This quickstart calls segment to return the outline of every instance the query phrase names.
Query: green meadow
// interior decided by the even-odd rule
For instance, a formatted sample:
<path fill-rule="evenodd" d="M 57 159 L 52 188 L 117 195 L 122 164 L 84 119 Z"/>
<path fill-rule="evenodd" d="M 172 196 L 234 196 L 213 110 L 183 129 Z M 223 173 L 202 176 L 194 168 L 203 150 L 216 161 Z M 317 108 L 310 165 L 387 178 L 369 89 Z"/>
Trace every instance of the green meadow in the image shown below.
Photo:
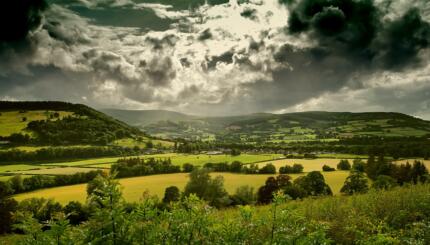
<path fill-rule="evenodd" d="M 48 111 L 32 110 L 34 111 L 25 111 L 21 112 L 17 111 L 11 111 L 1 112 L 0 119 L 0 136 L 8 136 L 14 133 L 20 133 L 24 131 L 29 121 L 44 120 L 49 119 L 49 117 L 52 112 Z M 59 118 L 61 118 L 72 115 L 72 112 L 58 111 L 59 115 Z"/>

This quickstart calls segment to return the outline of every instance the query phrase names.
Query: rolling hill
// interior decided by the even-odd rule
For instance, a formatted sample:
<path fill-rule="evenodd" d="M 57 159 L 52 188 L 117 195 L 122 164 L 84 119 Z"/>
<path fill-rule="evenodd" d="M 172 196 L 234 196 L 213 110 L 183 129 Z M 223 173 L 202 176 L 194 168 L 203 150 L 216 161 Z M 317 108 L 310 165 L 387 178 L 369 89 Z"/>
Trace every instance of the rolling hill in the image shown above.
<path fill-rule="evenodd" d="M 88 144 L 105 145 L 112 142 L 117 139 L 122 138 L 141 136 L 145 136 L 140 130 L 113 118 L 82 104 L 74 104 L 62 102 L 12 102 L 2 101 L 0 104 L 0 137 L 3 142 L 10 142 L 14 144 L 23 144 L 30 143 L 34 145 L 59 145 Z"/>
<path fill-rule="evenodd" d="M 149 134 L 164 138 L 179 138 L 208 141 L 216 140 L 253 143 L 260 142 L 285 143 L 300 141 L 335 141 L 343 138 L 376 136 L 381 137 L 421 137 L 430 135 L 430 122 L 404 114 L 391 112 L 366 112 L 362 113 L 340 112 L 331 112 L 315 111 L 280 114 L 260 113 L 241 116 L 217 117 L 200 117 L 165 111 L 123 111 L 116 114 L 104 111 L 108 114 L 126 122 L 140 127 Z M 139 117 L 148 118 L 154 115 L 151 119 L 139 121 Z"/>
<path fill-rule="evenodd" d="M 164 110 L 132 110 L 110 109 L 100 109 L 101 112 L 128 123 L 129 125 L 138 126 L 144 126 L 161 121 L 185 121 L 194 119 L 195 117 L 181 113 Z"/>

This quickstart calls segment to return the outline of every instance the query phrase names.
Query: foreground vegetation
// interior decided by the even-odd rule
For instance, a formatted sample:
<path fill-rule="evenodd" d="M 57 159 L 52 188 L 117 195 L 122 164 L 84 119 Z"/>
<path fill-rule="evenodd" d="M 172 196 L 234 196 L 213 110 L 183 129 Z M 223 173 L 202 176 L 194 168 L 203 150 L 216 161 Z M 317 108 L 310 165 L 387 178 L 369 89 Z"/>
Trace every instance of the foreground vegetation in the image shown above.
<path fill-rule="evenodd" d="M 131 158 L 119 160 L 111 169 L 111 174 L 97 172 L 62 178 L 56 178 L 55 181 L 90 181 L 75 193 L 63 189 L 67 195 L 79 194 L 85 200 L 60 203 L 51 199 L 33 197 L 16 201 L 10 197 L 16 188 L 35 184 L 36 177 L 20 181 L 16 178 L 0 183 L 0 233 L 11 232 L 27 234 L 19 239 L 21 244 L 45 244 L 53 241 L 57 244 L 137 244 L 197 244 L 331 244 L 426 244 L 429 238 L 430 190 L 429 186 L 430 174 L 421 161 L 396 165 L 382 156 L 370 156 L 367 162 L 357 159 L 351 164 L 348 160 L 340 160 L 336 168 L 319 172 L 300 173 L 304 167 L 300 164 L 288 165 L 278 169 L 283 173 L 299 173 L 289 175 L 285 174 L 276 175 L 275 165 L 269 164 L 260 169 L 256 168 L 258 174 L 230 174 L 230 176 L 247 183 L 235 186 L 235 190 L 225 182 L 229 176 L 224 177 L 210 171 L 228 170 L 234 172 L 249 171 L 249 167 L 240 163 L 208 163 L 202 167 L 193 167 L 182 187 L 171 181 L 164 189 L 163 199 L 142 190 L 141 185 L 132 192 L 140 198 L 128 203 L 122 193 L 121 181 L 129 181 L 137 178 L 116 180 L 116 175 L 138 171 L 163 171 L 179 168 L 167 160 Z M 343 196 L 333 198 L 333 190 L 324 176 L 345 172 L 345 178 L 339 191 Z M 169 179 L 161 179 L 157 183 L 155 174 L 146 184 L 159 184 L 152 189 L 160 188 Z M 255 178 L 259 176 L 264 183 L 259 184 Z"/>
<path fill-rule="evenodd" d="M 292 201 L 280 192 L 274 195 L 273 202 L 267 206 L 241 206 L 237 209 L 217 210 L 209 206 L 193 194 L 187 195 L 177 201 L 160 203 L 157 198 L 147 195 L 139 202 L 132 205 L 126 203 L 122 196 L 121 189 L 116 180 L 109 178 L 103 178 L 90 191 L 86 202 L 90 211 L 85 223 L 75 226 L 80 217 L 75 212 L 66 217 L 62 210 L 48 217 L 48 223 L 39 223 L 38 219 L 24 210 L 17 214 L 18 222 L 17 228 L 27 234 L 18 238 L 20 244 L 178 244 L 355 244 L 426 244 L 430 236 L 430 186 L 426 184 L 400 187 L 387 191 L 371 191 L 366 194 L 335 197 L 320 197 L 302 200 Z M 67 210 L 82 210 L 75 205 L 75 209 L 69 206 Z"/>

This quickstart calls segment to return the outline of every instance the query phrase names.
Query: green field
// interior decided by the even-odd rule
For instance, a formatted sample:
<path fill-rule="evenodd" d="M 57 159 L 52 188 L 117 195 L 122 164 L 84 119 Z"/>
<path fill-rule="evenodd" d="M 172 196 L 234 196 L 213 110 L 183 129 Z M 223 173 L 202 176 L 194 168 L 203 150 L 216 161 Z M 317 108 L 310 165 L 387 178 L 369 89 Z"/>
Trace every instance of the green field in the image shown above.
<path fill-rule="evenodd" d="M 1 112 L 0 119 L 0 136 L 8 136 L 14 133 L 21 133 L 27 126 L 28 122 L 32 121 L 49 119 L 49 115 L 54 112 L 46 111 L 42 111 L 36 110 L 34 111 L 28 111 L 21 113 L 18 111 L 13 111 Z M 60 118 L 74 114 L 72 112 L 58 111 Z M 24 122 L 23 118 L 27 118 Z M 55 120 L 54 118 L 50 120 Z"/>
<path fill-rule="evenodd" d="M 272 160 L 281 158 L 283 156 L 280 154 L 242 154 L 238 156 L 224 155 L 212 155 L 200 154 L 196 155 L 190 154 L 184 154 L 171 153 L 167 154 L 162 154 L 146 155 L 138 156 L 142 158 L 171 159 L 173 164 L 179 165 L 183 165 L 185 163 L 190 163 L 194 165 L 202 165 L 209 162 L 216 163 L 221 162 L 225 162 L 240 161 L 244 163 L 249 163 Z M 69 162 L 63 162 L 42 164 L 45 166 L 67 166 L 71 167 L 84 166 L 103 166 L 103 168 L 111 167 L 108 164 L 115 162 L 122 157 L 111 157 L 107 158 L 100 158 L 77 161 Z"/>
<path fill-rule="evenodd" d="M 0 181 L 6 181 L 13 177 L 14 176 L 0 176 Z"/>
<path fill-rule="evenodd" d="M 86 167 L 95 168 L 106 169 L 110 169 L 112 165 L 112 163 L 105 163 L 103 164 L 99 164 L 86 166 Z"/>
<path fill-rule="evenodd" d="M 174 142 L 161 140 L 150 140 L 147 138 L 143 138 L 143 140 L 142 141 L 138 141 L 134 139 L 128 138 L 124 139 L 122 139 L 114 141 L 114 144 L 120 146 L 124 147 L 128 147 L 133 148 L 133 147 L 146 148 L 146 143 L 149 141 L 151 141 L 155 147 L 159 146 L 166 147 L 172 147 L 174 146 Z"/>
<path fill-rule="evenodd" d="M 62 162 L 58 162 L 42 164 L 40 165 L 49 166 L 66 166 L 70 167 L 83 166 L 93 165 L 100 164 L 109 163 L 113 163 L 122 157 L 108 157 L 106 158 L 98 158 L 83 160 L 78 161 Z"/>
<path fill-rule="evenodd" d="M 182 190 L 188 181 L 188 174 L 184 173 L 179 173 L 177 174 L 169 174 L 148 176 L 120 179 L 119 181 L 123 187 L 123 193 L 126 200 L 132 202 L 140 200 L 144 192 L 148 190 L 150 194 L 159 196 L 161 198 L 163 197 L 165 188 L 172 185 L 176 186 Z M 73 200 L 85 202 L 86 196 L 86 184 L 81 184 L 77 185 L 45 189 L 33 192 L 16 195 L 15 198 L 19 201 L 28 198 L 38 197 L 53 198 L 60 203 L 65 204 Z M 250 185 L 256 190 L 263 185 L 268 176 L 273 176 L 271 175 L 249 175 L 226 173 L 213 173 L 212 176 L 216 176 L 220 175 L 224 177 L 224 183 L 226 188 L 229 193 L 233 194 L 237 187 L 244 185 Z M 327 182 L 332 189 L 334 193 L 339 193 L 340 189 L 349 173 L 346 171 L 336 171 L 334 172 L 323 173 Z M 291 177 L 296 178 L 303 174 L 295 174 Z"/>
<path fill-rule="evenodd" d="M 18 173 L 33 175 L 69 175 L 77 173 L 94 171 L 96 169 L 90 168 L 68 167 L 58 167 L 56 168 L 49 168 L 37 170 L 33 170 L 21 171 Z"/>
<path fill-rule="evenodd" d="M 38 169 L 42 169 L 47 168 L 46 166 L 34 165 L 20 164 L 16 164 L 18 165 L 4 165 L 0 166 L 0 174 L 2 173 L 6 173 L 20 171 L 31 170 Z"/>

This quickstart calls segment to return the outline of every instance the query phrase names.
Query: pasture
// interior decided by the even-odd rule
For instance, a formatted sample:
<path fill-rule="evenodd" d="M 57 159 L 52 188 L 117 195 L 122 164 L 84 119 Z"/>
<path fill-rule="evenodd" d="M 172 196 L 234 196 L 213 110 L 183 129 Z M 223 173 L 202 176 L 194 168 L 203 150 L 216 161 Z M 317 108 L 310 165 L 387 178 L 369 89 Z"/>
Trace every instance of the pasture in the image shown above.
<path fill-rule="evenodd" d="M 114 141 L 114 144 L 120 146 L 124 147 L 128 147 L 132 148 L 137 146 L 138 147 L 142 148 L 146 148 L 146 143 L 150 141 L 152 142 L 154 146 L 159 146 L 163 147 L 170 148 L 174 146 L 174 142 L 163 140 L 159 140 L 153 139 L 155 140 L 150 140 L 147 138 L 143 138 L 142 141 L 140 141 L 130 138 L 124 138 L 126 139 L 122 139 Z"/>
<path fill-rule="evenodd" d="M 239 161 L 243 163 L 249 163 L 272 160 L 278 159 L 282 157 L 282 154 L 242 154 L 238 156 L 224 155 L 226 154 L 218 155 L 196 154 L 187 154 L 169 153 L 167 154 L 157 154 L 151 155 L 133 156 L 136 157 L 145 158 L 166 159 L 170 158 L 173 164 L 182 166 L 185 163 L 190 163 L 199 166 L 209 162 L 215 163 L 224 162 L 228 162 Z M 107 158 L 98 158 L 78 161 L 66 162 L 51 163 L 43 164 L 45 166 L 65 166 L 69 167 L 92 166 L 90 167 L 102 166 L 102 168 L 110 168 L 110 164 L 115 162 L 123 157 L 109 157 Z"/>
<path fill-rule="evenodd" d="M 50 115 L 55 112 L 49 111 L 45 111 L 35 110 L 33 111 L 27 111 L 23 112 L 15 111 L 5 111 L 1 112 L 0 119 L 0 136 L 8 136 L 14 133 L 22 133 L 27 126 L 28 122 L 33 121 L 50 119 Z M 72 115 L 72 112 L 58 111 L 59 115 L 59 118 L 61 118 Z M 50 120 L 55 120 L 54 118 Z"/>
<path fill-rule="evenodd" d="M 165 188 L 173 185 L 183 190 L 188 180 L 188 174 L 184 173 L 179 173 L 175 174 L 168 174 L 148 176 L 118 179 L 123 188 L 123 195 L 127 201 L 133 202 L 138 201 L 142 198 L 144 192 L 148 190 L 150 195 L 156 195 L 160 198 L 162 198 L 164 194 Z M 61 203 L 65 204 L 71 201 L 76 201 L 85 202 L 86 198 L 86 184 L 79 184 L 70 186 L 50 188 L 27 193 L 25 193 L 14 196 L 18 201 L 28 198 L 39 197 L 52 198 Z M 273 175 L 250 175 L 226 173 L 213 173 L 212 176 L 216 176 L 220 175 L 224 177 L 224 184 L 226 189 L 230 194 L 234 194 L 236 190 L 239 186 L 246 185 L 252 186 L 256 192 L 260 186 L 262 186 L 267 178 Z M 345 171 L 337 171 L 331 172 L 323 173 L 327 183 L 335 194 L 338 194 L 349 172 Z M 293 174 L 289 175 L 294 179 L 304 174 Z"/>
<path fill-rule="evenodd" d="M 86 172 L 90 172 L 96 169 L 90 168 L 68 167 L 58 167 L 56 168 L 48 168 L 44 169 L 32 170 L 20 171 L 19 173 L 23 174 L 34 175 L 70 175 L 78 173 Z"/>
<path fill-rule="evenodd" d="M 48 168 L 45 166 L 33 165 L 21 164 L 18 164 L 14 165 L 0 165 L 0 174 L 8 173 L 13 172 L 19 172 L 29 170 L 41 169 Z"/>

